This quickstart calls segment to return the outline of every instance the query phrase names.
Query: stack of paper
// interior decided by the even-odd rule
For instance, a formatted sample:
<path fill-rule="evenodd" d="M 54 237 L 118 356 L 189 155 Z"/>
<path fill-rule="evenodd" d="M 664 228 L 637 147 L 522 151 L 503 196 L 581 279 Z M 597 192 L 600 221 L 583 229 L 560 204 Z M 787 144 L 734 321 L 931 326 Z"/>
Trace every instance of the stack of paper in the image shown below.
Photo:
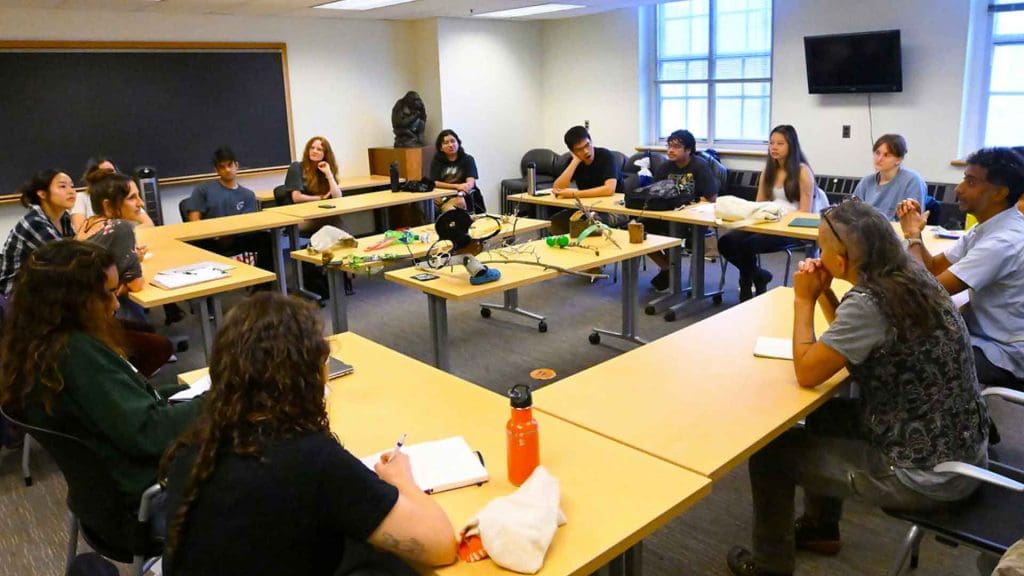
<path fill-rule="evenodd" d="M 463 437 L 457 436 L 446 439 L 404 446 L 401 450 L 409 456 L 414 480 L 421 489 L 430 494 L 482 483 L 489 481 L 489 475 L 477 456 L 470 448 Z M 373 471 L 375 464 L 379 462 L 382 454 L 390 452 L 390 449 L 363 458 L 362 462 Z"/>
<path fill-rule="evenodd" d="M 154 277 L 151 283 L 156 286 L 166 289 L 174 289 L 227 277 L 232 266 L 214 262 L 201 262 L 198 263 L 158 272 Z"/>

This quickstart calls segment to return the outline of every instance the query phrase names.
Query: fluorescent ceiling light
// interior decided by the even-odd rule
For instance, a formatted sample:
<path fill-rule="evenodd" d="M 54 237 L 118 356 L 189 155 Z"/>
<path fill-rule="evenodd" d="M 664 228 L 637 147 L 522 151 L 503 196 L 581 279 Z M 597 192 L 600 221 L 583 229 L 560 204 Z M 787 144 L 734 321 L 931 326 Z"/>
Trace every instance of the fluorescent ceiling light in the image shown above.
<path fill-rule="evenodd" d="M 415 0 L 338 0 L 336 1 L 314 6 L 313 8 L 323 9 L 346 10 L 353 10 L 362 11 L 411 2 Z"/>
<path fill-rule="evenodd" d="M 473 17 L 490 18 L 514 18 L 575 9 L 584 8 L 584 5 L 549 3 L 537 5 L 484 13 L 474 13 Z"/>

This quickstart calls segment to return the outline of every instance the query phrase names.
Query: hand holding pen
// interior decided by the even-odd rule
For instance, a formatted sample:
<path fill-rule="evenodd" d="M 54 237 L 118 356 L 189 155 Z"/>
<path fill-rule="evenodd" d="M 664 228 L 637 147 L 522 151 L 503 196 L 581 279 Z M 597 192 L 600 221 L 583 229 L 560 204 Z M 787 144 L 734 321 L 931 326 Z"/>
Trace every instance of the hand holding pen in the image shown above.
<path fill-rule="evenodd" d="M 401 489 L 406 488 L 417 489 L 412 474 L 409 457 L 400 450 L 405 443 L 406 435 L 404 434 L 396 443 L 394 449 L 381 455 L 380 461 L 376 463 L 374 469 L 381 479 Z"/>
<path fill-rule="evenodd" d="M 391 452 L 387 454 L 382 456 L 382 460 L 385 465 L 391 462 L 399 453 L 405 442 L 407 437 L 407 433 L 403 433 L 403 434 L 397 442 L 394 448 Z"/>

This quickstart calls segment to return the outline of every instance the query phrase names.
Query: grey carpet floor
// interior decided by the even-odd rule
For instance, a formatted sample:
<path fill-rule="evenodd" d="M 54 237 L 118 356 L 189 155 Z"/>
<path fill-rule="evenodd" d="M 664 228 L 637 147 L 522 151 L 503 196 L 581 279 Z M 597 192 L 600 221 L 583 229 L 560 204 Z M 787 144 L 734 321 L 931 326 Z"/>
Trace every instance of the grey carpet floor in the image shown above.
<path fill-rule="evenodd" d="M 619 285 L 606 280 L 593 284 L 578 278 L 564 277 L 520 290 L 520 306 L 548 317 L 549 332 L 538 333 L 535 321 L 498 313 L 487 319 L 480 317 L 478 302 L 448 304 L 452 373 L 501 394 L 515 383 L 532 383 L 528 372 L 539 367 L 552 368 L 558 376 L 547 385 L 634 347 L 608 340 L 592 347 L 586 339 L 592 327 L 618 328 L 620 320 Z M 54 575 L 62 573 L 66 534 L 63 478 L 51 459 L 40 449 L 34 450 L 31 464 L 34 486 L 24 487 L 20 471 L 20 452 L 0 451 L 0 575 Z M 748 475 L 744 464 L 715 484 L 711 495 L 652 535 L 645 543 L 643 560 L 646 576 L 728 575 L 723 558 L 731 545 L 750 543 L 751 509 Z M 358 277 L 355 283 L 356 293 L 348 302 L 351 330 L 402 353 L 429 363 L 431 359 L 426 296 L 376 277 Z M 874 509 L 854 502 L 848 505 L 842 527 L 845 546 L 837 558 L 800 555 L 796 574 L 837 575 L 884 574 L 908 526 Z M 922 576 L 976 574 L 976 553 L 964 548 L 950 548 L 927 538 L 923 545 L 921 565 L 914 573 Z M 673 324 L 659 317 L 639 315 L 639 333 L 648 340 L 663 336 L 736 303 L 735 277 L 730 273 L 724 305 L 716 306 L 707 299 L 689 304 Z M 173 382 L 177 373 L 206 365 L 196 320 L 191 318 L 168 329 L 168 333 L 190 336 L 192 347 L 154 378 L 156 385 Z M 1006 459 L 1024 463 L 1024 426 L 1012 407 L 993 407 L 1002 429 Z M 655 270 L 641 271 L 639 296 L 644 302 L 652 296 L 648 283 Z M 785 257 L 771 254 L 763 260 L 781 279 Z M 726 334 L 712 334 L 686 345 L 707 346 L 730 337 Z M 718 284 L 718 266 L 707 266 L 709 289 Z M 242 296 L 227 297 L 226 308 L 240 301 Z M 153 311 L 153 323 L 162 323 L 162 311 Z M 322 311 L 322 319 L 328 321 L 327 309 Z"/>

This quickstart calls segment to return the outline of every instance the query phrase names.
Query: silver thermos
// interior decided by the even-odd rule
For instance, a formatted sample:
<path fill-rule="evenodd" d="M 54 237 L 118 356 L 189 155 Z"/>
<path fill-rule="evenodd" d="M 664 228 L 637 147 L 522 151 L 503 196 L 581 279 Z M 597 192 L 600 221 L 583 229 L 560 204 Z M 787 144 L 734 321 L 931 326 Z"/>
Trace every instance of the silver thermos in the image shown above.
<path fill-rule="evenodd" d="M 536 164 L 533 162 L 529 162 L 527 166 L 526 180 L 527 194 L 531 196 L 536 196 L 537 191 L 536 186 Z"/>

